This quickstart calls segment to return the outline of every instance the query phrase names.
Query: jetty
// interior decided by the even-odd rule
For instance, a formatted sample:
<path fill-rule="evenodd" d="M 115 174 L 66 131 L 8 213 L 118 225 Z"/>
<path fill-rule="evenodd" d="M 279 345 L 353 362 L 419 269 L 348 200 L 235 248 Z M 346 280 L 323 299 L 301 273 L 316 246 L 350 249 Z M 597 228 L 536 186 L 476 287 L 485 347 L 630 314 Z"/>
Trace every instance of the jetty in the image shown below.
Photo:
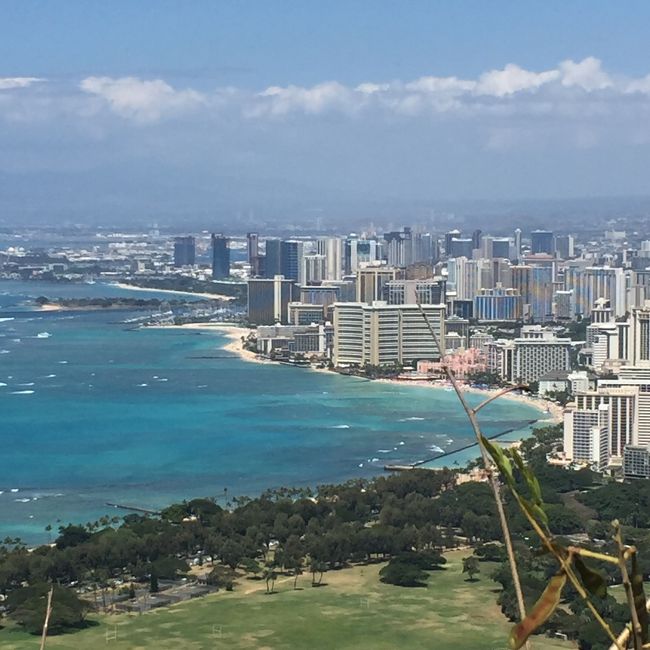
<path fill-rule="evenodd" d="M 388 464 L 384 465 L 384 471 L 406 471 L 415 469 L 427 463 L 439 460 L 442 458 L 450 456 L 474 447 L 478 447 L 478 442 L 475 441 L 454 450 L 442 453 L 430 458 L 413 462 L 414 463 L 392 464 Z M 490 440 L 498 439 L 521 428 L 522 427 L 514 427 L 505 431 L 486 437 Z M 530 420 L 526 422 L 526 426 L 530 426 L 539 420 Z"/>
<path fill-rule="evenodd" d="M 153 515 L 159 515 L 160 511 L 134 506 L 106 502 L 105 505 L 109 507 L 136 512 Z"/>

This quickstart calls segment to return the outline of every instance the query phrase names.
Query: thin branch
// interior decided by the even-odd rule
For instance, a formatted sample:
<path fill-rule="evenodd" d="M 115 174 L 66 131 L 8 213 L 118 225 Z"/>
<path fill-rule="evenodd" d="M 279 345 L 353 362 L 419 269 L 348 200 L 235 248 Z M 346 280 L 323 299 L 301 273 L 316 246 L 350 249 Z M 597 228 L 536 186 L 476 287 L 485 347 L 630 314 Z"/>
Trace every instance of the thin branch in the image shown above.
<path fill-rule="evenodd" d="M 506 394 L 513 391 L 524 388 L 522 385 L 516 385 L 514 386 L 507 387 L 494 394 L 481 403 L 477 406 L 473 408 L 475 414 L 484 407 L 493 401 Z"/>
<path fill-rule="evenodd" d="M 42 632 L 42 634 L 40 646 L 40 650 L 44 650 L 47 637 L 50 616 L 52 611 L 52 602 L 54 586 L 52 585 L 48 593 L 47 600 L 45 616 Z"/>
<path fill-rule="evenodd" d="M 633 644 L 635 650 L 640 650 L 643 644 L 642 637 L 642 630 L 635 604 L 632 586 L 627 568 L 626 557 L 626 548 L 623 542 L 620 525 L 617 519 L 612 524 L 615 531 L 614 536 L 614 540 L 617 544 L 619 556 L 619 565 L 622 577 L 623 584 L 627 600 L 631 615 L 631 627 Z"/>
<path fill-rule="evenodd" d="M 587 549 L 580 547 L 572 546 L 567 547 L 568 552 L 574 555 L 578 555 L 584 557 L 588 557 L 596 560 L 618 565 L 620 560 L 612 556 L 606 554 L 600 553 Z"/>
<path fill-rule="evenodd" d="M 511 536 L 500 492 L 500 485 L 497 479 L 492 462 L 482 442 L 482 434 L 475 412 L 466 401 L 454 374 L 448 367 L 444 365 L 444 370 L 455 391 L 458 398 L 469 420 L 477 440 L 485 468 L 488 473 L 490 485 L 493 493 L 502 531 L 521 620 L 525 620 L 526 614 L 525 603 Z M 417 304 L 420 312 L 432 336 L 441 358 L 444 354 L 439 339 L 431 322 L 418 299 Z"/>

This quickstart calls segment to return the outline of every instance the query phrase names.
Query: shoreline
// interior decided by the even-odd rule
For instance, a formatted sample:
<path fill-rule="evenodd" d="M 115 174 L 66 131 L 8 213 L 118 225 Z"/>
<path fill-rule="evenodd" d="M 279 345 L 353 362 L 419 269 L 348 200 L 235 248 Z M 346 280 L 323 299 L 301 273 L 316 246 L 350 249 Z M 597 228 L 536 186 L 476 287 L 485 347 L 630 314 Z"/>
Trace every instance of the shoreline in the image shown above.
<path fill-rule="evenodd" d="M 120 289 L 129 290 L 170 294 L 186 296 L 196 296 L 210 300 L 231 301 L 235 299 L 233 296 L 227 296 L 222 294 L 202 292 L 197 292 L 177 290 L 167 289 L 160 289 L 149 287 L 142 287 L 121 282 L 108 283 L 108 286 L 112 286 Z"/>
<path fill-rule="evenodd" d="M 165 327 L 176 327 L 182 329 L 208 330 L 220 329 L 231 341 L 222 348 L 236 354 L 244 360 L 264 364 L 273 364 L 278 363 L 262 357 L 242 347 L 241 336 L 248 337 L 255 329 L 238 327 L 228 323 L 192 323 L 178 326 L 161 326 Z M 525 404 L 539 411 L 549 417 L 541 417 L 537 420 L 553 424 L 562 423 L 563 415 L 563 408 L 559 405 L 542 398 L 535 398 L 529 395 L 513 392 L 508 392 L 498 399 L 506 399 Z M 403 386 L 411 385 L 441 390 L 448 390 L 452 387 L 447 380 L 407 379 L 389 379 L 381 378 L 368 380 Z M 497 394 L 501 389 L 490 388 L 483 389 L 470 386 L 460 380 L 458 381 L 464 393 L 482 395 L 487 399 Z M 309 367 L 313 371 L 340 374 L 326 368 L 318 368 Z"/>

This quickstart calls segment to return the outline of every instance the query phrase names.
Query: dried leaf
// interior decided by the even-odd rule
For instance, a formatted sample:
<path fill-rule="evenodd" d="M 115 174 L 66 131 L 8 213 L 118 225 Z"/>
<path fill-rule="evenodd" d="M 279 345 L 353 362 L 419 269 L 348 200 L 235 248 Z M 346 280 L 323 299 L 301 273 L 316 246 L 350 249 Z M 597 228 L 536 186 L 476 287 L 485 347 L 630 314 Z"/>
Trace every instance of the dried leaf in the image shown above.
<path fill-rule="evenodd" d="M 587 591 L 591 594 L 602 598 L 606 596 L 607 592 L 607 586 L 604 576 L 599 572 L 589 567 L 579 555 L 574 555 L 573 558 L 574 565 L 580 576 L 582 582 Z"/>
<path fill-rule="evenodd" d="M 557 607 L 560 601 L 562 591 L 566 583 L 566 574 L 562 573 L 552 577 L 541 596 L 529 612 L 525 619 L 518 624 L 512 629 L 509 640 L 509 644 L 512 650 L 517 650 L 523 646 L 531 634 L 547 621 Z"/>

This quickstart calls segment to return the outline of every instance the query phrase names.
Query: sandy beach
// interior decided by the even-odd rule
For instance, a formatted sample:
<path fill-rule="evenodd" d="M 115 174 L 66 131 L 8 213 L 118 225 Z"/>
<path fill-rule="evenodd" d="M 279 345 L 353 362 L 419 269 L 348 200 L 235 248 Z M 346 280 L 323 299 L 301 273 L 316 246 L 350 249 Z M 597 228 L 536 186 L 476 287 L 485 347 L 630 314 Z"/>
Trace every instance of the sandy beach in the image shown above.
<path fill-rule="evenodd" d="M 176 327 L 181 329 L 210 330 L 218 330 L 226 335 L 231 341 L 222 348 L 236 354 L 246 361 L 269 364 L 276 363 L 243 348 L 242 337 L 247 337 L 256 330 L 250 328 L 238 327 L 228 323 L 208 323 L 196 323 L 174 326 L 159 326 L 163 327 Z M 550 424 L 561 422 L 563 418 L 563 407 L 553 402 L 516 392 L 510 392 L 499 398 L 524 403 L 550 416 L 544 420 Z M 412 385 L 440 390 L 451 390 L 451 384 L 445 380 L 377 379 L 375 381 L 402 386 Z M 482 395 L 486 399 L 498 393 L 502 389 L 482 389 L 469 386 L 461 381 L 458 382 L 464 392 Z M 334 372 L 325 368 L 318 369 L 312 368 L 312 370 L 320 372 Z"/>
<path fill-rule="evenodd" d="M 226 335 L 231 341 L 221 349 L 237 354 L 242 359 L 256 363 L 269 364 L 274 362 L 259 356 L 255 353 L 243 347 L 242 337 L 246 338 L 255 330 L 250 328 L 234 326 L 230 323 L 208 322 L 191 323 L 180 325 L 155 325 L 150 327 L 171 328 L 190 330 L 213 331 L 218 331 Z"/>
<path fill-rule="evenodd" d="M 121 289 L 142 291 L 147 292 L 162 293 L 183 296 L 196 296 L 211 300 L 216 300 L 229 301 L 234 300 L 234 296 L 228 296 L 221 294 L 201 292 L 179 291 L 177 290 L 161 289 L 145 287 L 141 287 L 124 283 L 113 283 L 110 285 Z"/>

